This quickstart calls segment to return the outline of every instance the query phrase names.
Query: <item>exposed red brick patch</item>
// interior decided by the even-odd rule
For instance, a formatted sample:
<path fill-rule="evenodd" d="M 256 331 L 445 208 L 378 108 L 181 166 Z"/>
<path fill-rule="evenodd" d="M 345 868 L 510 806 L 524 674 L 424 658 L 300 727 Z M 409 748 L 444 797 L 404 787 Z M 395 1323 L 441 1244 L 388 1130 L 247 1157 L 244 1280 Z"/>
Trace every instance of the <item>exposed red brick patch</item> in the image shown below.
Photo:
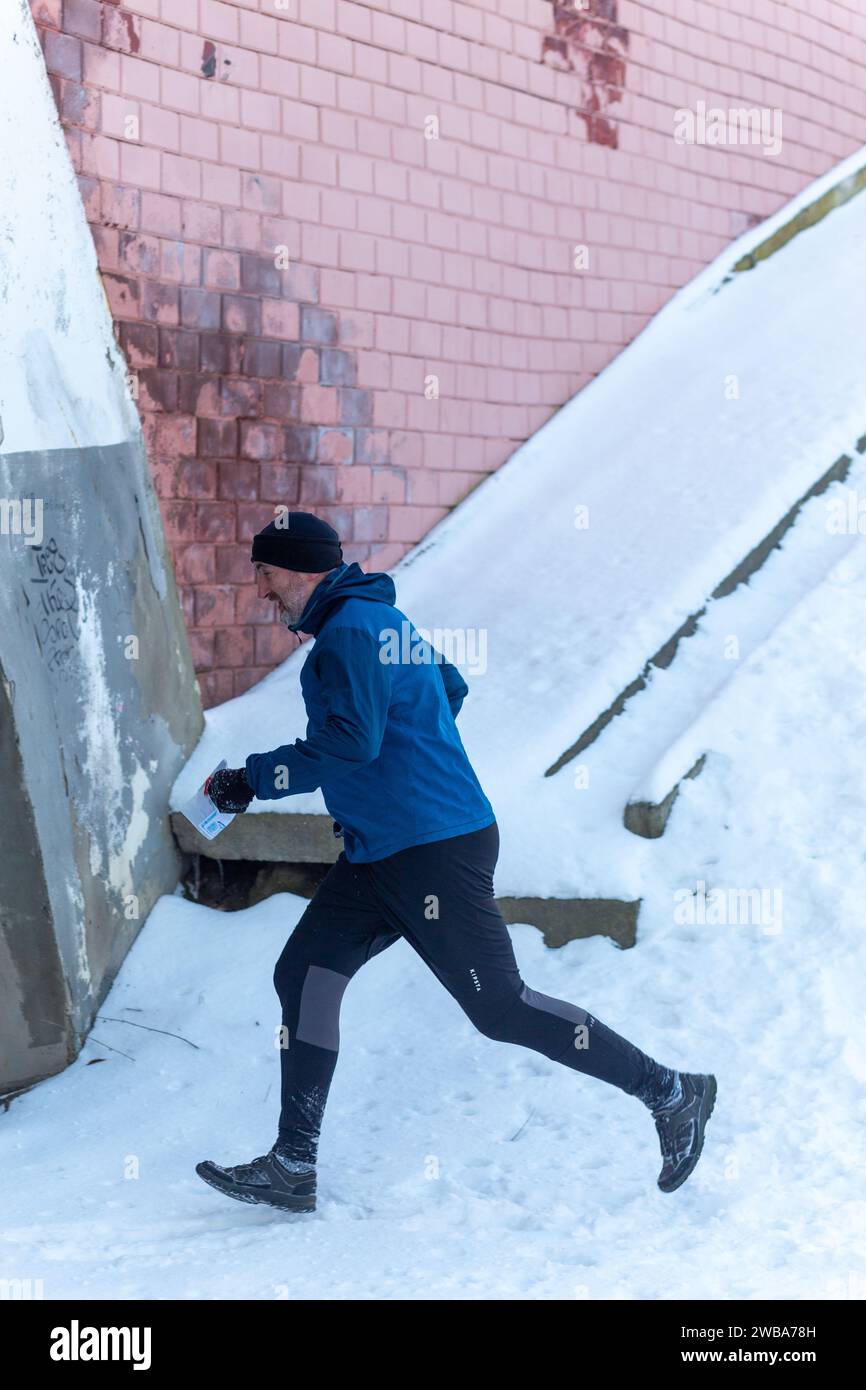
<path fill-rule="evenodd" d="M 140 20 L 138 16 L 125 12 L 118 8 L 106 6 L 103 10 L 102 33 L 102 44 L 107 48 L 136 55 L 140 51 L 141 41 Z"/>
<path fill-rule="evenodd" d="M 582 81 L 583 97 L 578 113 L 585 122 L 588 141 L 616 148 L 618 144 L 617 126 L 607 115 L 610 107 L 621 100 L 625 84 L 625 56 L 629 39 L 628 31 L 617 22 L 617 0 L 553 0 L 554 35 L 544 35 L 541 60 L 550 60 L 567 71 L 579 73 Z"/>

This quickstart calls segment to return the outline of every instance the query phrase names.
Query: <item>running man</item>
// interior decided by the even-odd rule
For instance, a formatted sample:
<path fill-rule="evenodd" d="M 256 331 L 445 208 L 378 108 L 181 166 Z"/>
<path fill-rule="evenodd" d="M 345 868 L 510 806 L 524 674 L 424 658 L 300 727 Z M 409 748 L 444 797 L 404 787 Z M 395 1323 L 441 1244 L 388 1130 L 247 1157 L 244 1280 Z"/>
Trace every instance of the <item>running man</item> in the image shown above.
<path fill-rule="evenodd" d="M 469 688 L 454 666 L 432 648 L 397 607 L 393 578 L 343 561 L 338 532 L 312 513 L 284 511 L 252 539 L 259 596 L 277 602 L 285 627 L 316 639 L 299 675 L 309 724 L 305 737 L 265 753 L 250 753 L 243 767 L 213 773 L 206 786 L 219 811 L 244 813 L 254 797 L 269 801 L 319 788 L 344 847 L 305 910 L 275 965 L 274 984 L 282 1006 L 281 1105 L 277 1139 L 267 1154 L 230 1168 L 206 1160 L 195 1167 L 204 1180 L 232 1198 L 298 1212 L 315 1210 L 318 1145 L 324 1110 L 338 1055 L 340 1003 L 347 984 L 365 962 L 403 937 L 487 1038 L 525 1047 L 619 1088 L 645 1104 L 654 1118 L 663 1157 L 658 1187 L 671 1193 L 688 1178 L 698 1161 L 716 1093 L 715 1076 L 663 1067 L 582 1007 L 534 991 L 520 976 L 506 923 L 494 900 L 493 875 L 500 845 L 495 814 L 473 771 L 455 723 Z"/>

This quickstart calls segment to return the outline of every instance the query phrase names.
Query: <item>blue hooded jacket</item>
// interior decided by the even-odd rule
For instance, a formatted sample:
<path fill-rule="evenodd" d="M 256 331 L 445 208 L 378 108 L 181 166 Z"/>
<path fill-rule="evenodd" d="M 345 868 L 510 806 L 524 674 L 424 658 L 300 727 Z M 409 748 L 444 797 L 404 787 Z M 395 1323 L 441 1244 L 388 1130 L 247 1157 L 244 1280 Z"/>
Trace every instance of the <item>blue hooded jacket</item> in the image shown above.
<path fill-rule="evenodd" d="M 454 666 L 432 647 L 395 605 L 396 588 L 387 572 L 364 573 L 357 563 L 343 563 L 314 588 L 300 619 L 289 630 L 311 633 L 316 639 L 299 675 L 308 721 L 305 737 L 266 753 L 251 754 L 245 761 L 247 779 L 259 799 L 276 799 L 321 788 L 327 809 L 343 833 L 346 859 L 352 862 L 376 861 L 406 848 L 485 828 L 496 819 L 471 765 L 454 722 L 469 688 Z"/>

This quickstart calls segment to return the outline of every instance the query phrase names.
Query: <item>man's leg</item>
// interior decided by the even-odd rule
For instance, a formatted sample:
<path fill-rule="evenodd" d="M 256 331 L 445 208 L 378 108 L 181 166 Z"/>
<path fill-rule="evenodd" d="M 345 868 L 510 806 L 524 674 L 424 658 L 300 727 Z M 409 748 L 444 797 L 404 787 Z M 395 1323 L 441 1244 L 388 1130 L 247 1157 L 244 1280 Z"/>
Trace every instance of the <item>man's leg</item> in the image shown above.
<path fill-rule="evenodd" d="M 323 1113 L 338 1056 L 340 1003 L 347 983 L 364 962 L 399 939 L 400 932 L 388 926 L 368 892 L 368 864 L 350 864 L 342 851 L 316 892 L 288 940 L 274 969 L 274 984 L 282 1004 L 281 1105 L 277 1144 L 281 1156 L 309 1166 L 315 1166 Z"/>
<path fill-rule="evenodd" d="M 516 1043 L 644 1099 L 666 1093 L 675 1086 L 676 1073 L 660 1065 L 581 1006 L 534 991 L 521 979 L 508 929 L 494 898 L 493 875 L 500 842 L 496 822 L 483 830 L 408 849 L 371 864 L 371 884 L 383 918 L 413 946 L 483 1034 L 491 1038 Z"/>

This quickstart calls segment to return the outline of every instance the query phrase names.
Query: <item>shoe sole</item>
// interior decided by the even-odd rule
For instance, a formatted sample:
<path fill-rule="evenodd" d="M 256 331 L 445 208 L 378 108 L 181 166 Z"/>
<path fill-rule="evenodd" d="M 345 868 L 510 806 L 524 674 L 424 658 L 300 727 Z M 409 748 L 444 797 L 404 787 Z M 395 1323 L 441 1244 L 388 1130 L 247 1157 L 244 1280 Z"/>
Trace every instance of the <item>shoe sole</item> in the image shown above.
<path fill-rule="evenodd" d="M 195 1172 L 210 1186 L 228 1197 L 248 1204 L 263 1205 L 287 1212 L 314 1212 L 316 1208 L 316 1196 L 294 1196 L 288 1193 L 277 1201 L 235 1188 L 223 1182 L 216 1174 L 209 1171 L 206 1163 L 196 1164 Z"/>
<path fill-rule="evenodd" d="M 717 1084 L 714 1076 L 709 1076 L 710 1083 L 705 1094 L 704 1101 L 709 1101 L 701 1124 L 699 1115 L 699 1131 L 698 1146 L 692 1157 L 689 1165 L 674 1182 L 664 1186 L 659 1182 L 658 1185 L 661 1191 L 667 1194 L 677 1190 L 689 1177 L 694 1170 L 701 1155 L 703 1146 L 705 1127 L 713 1111 L 717 1093 Z"/>

